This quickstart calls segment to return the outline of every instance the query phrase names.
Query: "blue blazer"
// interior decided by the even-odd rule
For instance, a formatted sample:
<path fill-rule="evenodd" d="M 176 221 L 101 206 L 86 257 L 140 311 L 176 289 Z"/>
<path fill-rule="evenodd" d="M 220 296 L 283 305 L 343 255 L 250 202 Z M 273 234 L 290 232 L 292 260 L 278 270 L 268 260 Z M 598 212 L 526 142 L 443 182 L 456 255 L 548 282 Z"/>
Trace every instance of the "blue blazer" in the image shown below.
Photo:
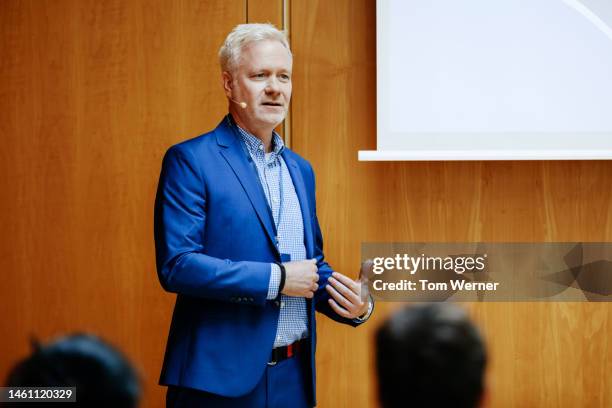
<path fill-rule="evenodd" d="M 280 261 L 280 254 L 275 244 L 275 225 L 255 168 L 235 131 L 224 118 L 214 131 L 170 147 L 164 158 L 156 197 L 154 222 L 157 270 L 159 279 L 164 289 L 178 294 L 174 311 L 160 380 L 160 384 L 188 387 L 230 397 L 242 396 L 251 391 L 259 381 L 269 360 L 276 333 L 280 309 L 278 302 L 267 300 L 271 263 Z M 332 270 L 324 260 L 322 238 L 316 214 L 314 174 L 310 163 L 285 147 L 282 154 L 290 173 L 300 203 L 304 227 L 304 240 L 307 258 L 316 258 L 319 276 L 319 288 L 312 301 L 308 299 L 312 388 L 314 403 L 316 330 L 315 309 L 337 321 L 355 326 L 355 322 L 337 315 L 328 305 L 325 287 Z"/>

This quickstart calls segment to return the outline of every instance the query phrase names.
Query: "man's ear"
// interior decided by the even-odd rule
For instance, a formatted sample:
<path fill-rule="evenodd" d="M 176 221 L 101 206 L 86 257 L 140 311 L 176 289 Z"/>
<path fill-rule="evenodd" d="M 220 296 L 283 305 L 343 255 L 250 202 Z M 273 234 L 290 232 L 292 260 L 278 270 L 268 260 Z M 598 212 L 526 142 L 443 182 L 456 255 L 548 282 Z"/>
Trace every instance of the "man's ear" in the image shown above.
<path fill-rule="evenodd" d="M 228 72 L 223 70 L 222 75 L 222 81 L 224 90 L 227 97 L 230 98 L 232 97 L 233 80 L 232 75 Z"/>

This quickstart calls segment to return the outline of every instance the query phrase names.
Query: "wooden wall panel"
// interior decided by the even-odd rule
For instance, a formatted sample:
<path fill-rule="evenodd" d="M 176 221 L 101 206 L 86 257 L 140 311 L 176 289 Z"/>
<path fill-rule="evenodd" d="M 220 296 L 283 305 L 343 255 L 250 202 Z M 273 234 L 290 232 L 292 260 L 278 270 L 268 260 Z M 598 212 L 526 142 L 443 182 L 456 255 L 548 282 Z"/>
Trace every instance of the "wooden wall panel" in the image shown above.
<path fill-rule="evenodd" d="M 375 58 L 374 3 L 358 1 L 311 2 L 293 0 L 291 4 L 292 43 L 294 55 L 294 86 L 292 114 L 292 147 L 312 163 L 317 176 L 317 212 L 324 233 L 326 258 L 336 270 L 357 278 L 360 262 L 360 243 L 367 240 L 385 240 L 390 231 L 380 220 L 385 207 L 382 193 L 384 174 L 380 166 L 370 163 L 357 163 L 357 149 L 375 147 Z M 357 329 L 339 325 L 323 317 L 318 317 L 317 380 L 319 407 L 373 407 L 375 402 L 372 366 L 371 334 L 378 318 Z M 375 314 L 379 319 L 386 314 L 385 306 L 377 305 Z"/>
<path fill-rule="evenodd" d="M 5 0 L 0 3 L 0 183 L 1 272 L 0 301 L 2 305 L 0 375 L 2 382 L 11 364 L 28 353 L 28 340 L 31 333 L 45 340 L 62 333 L 91 330 L 123 348 L 143 375 L 146 392 L 142 407 L 164 407 L 164 389 L 157 384 L 175 295 L 164 293 L 156 278 L 153 245 L 153 203 L 162 156 L 169 145 L 213 128 L 227 110 L 216 55 L 223 38 L 234 25 L 246 21 L 246 6 L 244 0 L 130 0 Z"/>
<path fill-rule="evenodd" d="M 282 30 L 284 26 L 283 22 L 284 0 L 248 0 L 247 5 L 247 23 L 270 23 Z"/>
<path fill-rule="evenodd" d="M 292 0 L 291 5 L 292 46 L 295 57 L 292 129 L 293 148 L 312 162 L 317 175 L 318 214 L 323 229 L 327 259 L 340 271 L 356 277 L 359 266 L 361 241 L 428 241 L 435 242 L 496 241 L 535 242 L 558 241 L 612 241 L 612 162 L 531 162 L 359 163 L 356 151 L 376 148 L 375 0 L 340 0 L 336 1 Z M 606 374 L 612 370 L 612 305 L 605 303 L 489 303 L 485 304 L 465 304 L 486 335 L 491 359 L 488 374 L 490 407 L 607 407 L 612 405 L 612 378 Z M 357 330 L 342 327 L 324 318 L 319 318 L 318 383 L 320 407 L 368 407 L 376 405 L 376 384 L 372 372 L 372 337 L 375 329 L 398 304 L 378 303 L 373 320 Z"/>

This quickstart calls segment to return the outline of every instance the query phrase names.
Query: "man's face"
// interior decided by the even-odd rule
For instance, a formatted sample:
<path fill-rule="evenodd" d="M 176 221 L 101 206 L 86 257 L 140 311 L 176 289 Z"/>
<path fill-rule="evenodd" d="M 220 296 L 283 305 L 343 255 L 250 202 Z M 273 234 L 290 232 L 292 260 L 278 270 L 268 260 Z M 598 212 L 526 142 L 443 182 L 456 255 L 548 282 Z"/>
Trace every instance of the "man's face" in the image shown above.
<path fill-rule="evenodd" d="M 292 67 L 292 58 L 287 50 L 280 42 L 273 40 L 264 40 L 251 43 L 242 49 L 240 61 L 232 76 L 227 73 L 223 74 L 226 94 L 235 101 L 248 103 L 245 110 L 233 103 L 232 113 L 237 116 L 240 124 L 253 133 L 264 130 L 269 132 L 284 119 L 289 105 L 292 89 L 291 75 Z"/>

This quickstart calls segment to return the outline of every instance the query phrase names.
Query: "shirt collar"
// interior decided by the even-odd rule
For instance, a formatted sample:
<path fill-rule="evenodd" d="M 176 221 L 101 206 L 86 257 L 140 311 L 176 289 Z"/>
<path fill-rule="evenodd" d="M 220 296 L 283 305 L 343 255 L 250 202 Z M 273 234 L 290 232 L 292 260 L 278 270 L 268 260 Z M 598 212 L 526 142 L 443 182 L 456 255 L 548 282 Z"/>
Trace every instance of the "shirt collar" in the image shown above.
<path fill-rule="evenodd" d="M 265 151 L 263 143 L 260 139 L 253 135 L 249 132 L 237 125 L 230 114 L 228 114 L 228 119 L 232 126 L 235 126 L 242 140 L 245 144 L 248 150 L 251 155 L 265 154 Z M 272 152 L 274 157 L 281 154 L 284 147 L 284 143 L 281 137 L 274 130 L 272 133 Z"/>

